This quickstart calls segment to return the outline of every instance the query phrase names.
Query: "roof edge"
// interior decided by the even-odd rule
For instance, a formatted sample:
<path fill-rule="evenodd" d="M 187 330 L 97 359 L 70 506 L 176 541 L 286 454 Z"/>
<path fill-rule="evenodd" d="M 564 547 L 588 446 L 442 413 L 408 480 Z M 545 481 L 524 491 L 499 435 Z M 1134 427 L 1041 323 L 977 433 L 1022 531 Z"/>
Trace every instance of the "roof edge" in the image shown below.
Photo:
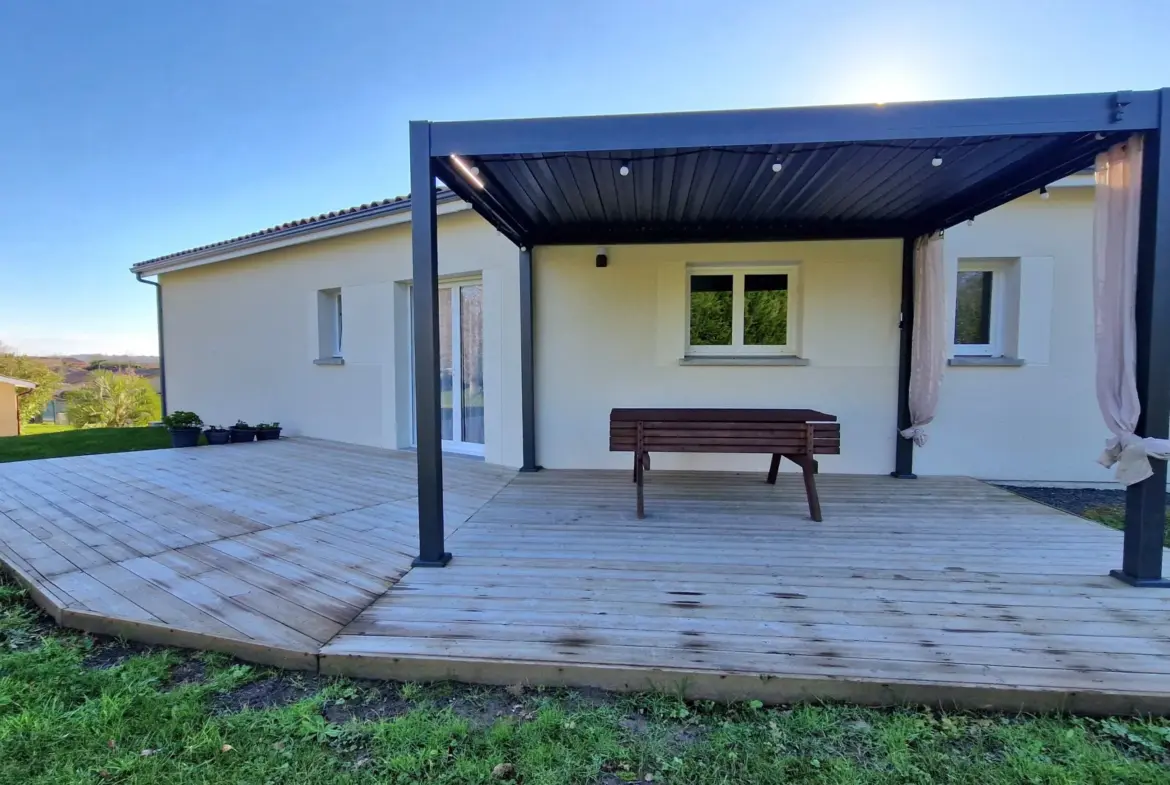
<path fill-rule="evenodd" d="M 228 240 L 138 262 L 129 268 L 131 273 L 138 275 L 152 275 L 244 257 L 282 248 L 368 230 L 410 222 L 412 202 L 409 195 L 295 221 Z M 448 189 L 439 189 L 436 194 L 439 215 L 467 210 L 472 207 Z"/>
<path fill-rule="evenodd" d="M 33 382 L 17 378 L 0 375 L 0 383 L 10 384 L 16 387 L 31 389 L 35 389 L 38 385 Z"/>

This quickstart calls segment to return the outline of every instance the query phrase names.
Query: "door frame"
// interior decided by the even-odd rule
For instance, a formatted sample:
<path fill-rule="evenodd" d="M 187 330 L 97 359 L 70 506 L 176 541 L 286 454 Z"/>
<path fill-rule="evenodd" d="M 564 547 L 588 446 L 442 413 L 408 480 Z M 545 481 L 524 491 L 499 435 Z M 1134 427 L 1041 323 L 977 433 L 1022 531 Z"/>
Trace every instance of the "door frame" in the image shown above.
<path fill-rule="evenodd" d="M 451 290 L 452 384 L 452 435 L 461 436 L 463 432 L 461 299 L 459 290 L 464 286 L 477 285 L 481 287 L 482 298 L 483 275 L 466 275 L 438 280 L 437 290 Z M 460 439 L 441 439 L 442 450 L 446 452 L 483 457 L 485 447 L 483 443 L 464 442 Z M 411 350 L 410 364 L 411 382 L 410 386 L 412 427 L 411 432 L 411 447 L 417 447 L 417 408 L 415 400 L 414 369 L 414 343 L 412 334 L 410 342 Z M 413 283 L 408 288 L 408 300 L 411 310 L 409 323 L 413 334 Z M 482 352 L 484 343 L 481 339 L 480 347 Z"/>

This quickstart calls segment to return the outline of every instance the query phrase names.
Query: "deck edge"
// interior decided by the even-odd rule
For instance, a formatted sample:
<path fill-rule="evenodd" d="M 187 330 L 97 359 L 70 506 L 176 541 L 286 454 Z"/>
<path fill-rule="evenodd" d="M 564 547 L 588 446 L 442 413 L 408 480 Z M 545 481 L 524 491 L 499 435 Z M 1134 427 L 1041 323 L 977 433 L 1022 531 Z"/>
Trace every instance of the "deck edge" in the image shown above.
<path fill-rule="evenodd" d="M 187 630 L 159 623 L 124 619 L 73 608 L 64 608 L 58 623 L 62 626 L 78 629 L 86 632 L 130 639 L 144 643 L 225 653 L 250 662 L 293 670 L 318 671 L 318 652 L 314 650 L 300 650 Z"/>
<path fill-rule="evenodd" d="M 674 695 L 691 700 L 741 701 L 759 700 L 772 705 L 812 702 L 845 702 L 878 707 L 925 705 L 949 709 L 1042 713 L 1072 713 L 1086 715 L 1170 715 L 1170 694 L 1083 692 L 1035 688 L 976 686 L 935 682 L 875 681 L 862 679 L 725 672 L 522 661 L 483 660 L 385 655 L 332 653 L 325 646 L 319 657 L 319 671 L 325 675 L 427 682 L 447 680 L 501 686 L 520 684 L 580 688 L 588 687 L 619 692 L 647 691 Z"/>
<path fill-rule="evenodd" d="M 42 581 L 33 577 L 23 568 L 19 566 L 11 559 L 6 556 L 0 558 L 0 571 L 8 575 L 27 591 L 34 602 L 38 606 L 58 624 L 62 624 L 61 620 L 62 614 L 69 604 L 43 585 Z"/>

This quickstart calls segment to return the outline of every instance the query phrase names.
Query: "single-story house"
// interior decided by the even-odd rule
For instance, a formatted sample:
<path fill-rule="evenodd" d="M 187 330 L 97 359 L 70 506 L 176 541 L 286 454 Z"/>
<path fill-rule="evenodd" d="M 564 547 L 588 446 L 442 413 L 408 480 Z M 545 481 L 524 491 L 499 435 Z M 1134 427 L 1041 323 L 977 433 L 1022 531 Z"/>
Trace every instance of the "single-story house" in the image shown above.
<path fill-rule="evenodd" d="M 24 380 L 0 375 L 0 437 L 20 435 L 19 399 L 26 391 L 35 389 L 36 383 Z"/>
<path fill-rule="evenodd" d="M 537 463 L 548 468 L 624 468 L 630 456 L 608 452 L 607 413 L 615 406 L 802 406 L 834 413 L 842 421 L 842 455 L 822 458 L 822 472 L 889 473 L 895 448 L 902 250 L 897 240 L 838 241 L 537 247 L 533 253 Z M 280 421 L 288 433 L 389 448 L 412 448 L 414 441 L 410 333 L 410 199 L 400 198 L 305 220 L 138 265 L 137 272 L 157 274 L 162 287 L 168 408 L 196 411 L 206 422 Z M 1108 481 L 1112 475 L 1093 460 L 1107 434 L 1094 400 L 1092 290 L 1093 177 L 1091 173 L 1070 176 L 945 232 L 950 358 L 928 447 L 916 454 L 915 472 L 1011 480 Z M 444 447 L 512 467 L 521 467 L 519 269 L 515 247 L 452 192 L 439 194 L 440 333 Z M 784 299 L 783 343 L 751 348 L 750 326 L 732 318 L 751 296 Z M 759 457 L 676 454 L 658 458 L 661 468 L 759 468 Z M 735 332 L 733 345 L 702 345 L 693 309 L 706 299 L 723 305 L 712 331 Z"/>
<path fill-rule="evenodd" d="M 1170 91 L 663 115 L 411 124 L 412 195 L 301 220 L 136 264 L 131 272 L 157 286 L 165 406 L 195 411 L 208 422 L 279 420 L 290 434 L 419 452 L 420 564 L 444 565 L 440 448 L 523 470 L 629 468 L 631 455 L 610 450 L 608 417 L 614 407 L 798 408 L 833 414 L 840 423 L 841 454 L 821 457 L 822 473 L 959 475 L 1015 481 L 1109 481 L 1113 475 L 1094 460 L 1112 435 L 1106 463 L 1120 462 L 1132 484 L 1124 579 L 1160 582 L 1165 465 L 1155 461 L 1170 420 L 1170 379 L 1162 369 L 1170 298 L 1170 197 L 1170 156 L 1161 149 L 1161 130 L 1170 124 Z M 763 470 L 758 456 L 684 453 L 655 455 L 655 468 Z"/>

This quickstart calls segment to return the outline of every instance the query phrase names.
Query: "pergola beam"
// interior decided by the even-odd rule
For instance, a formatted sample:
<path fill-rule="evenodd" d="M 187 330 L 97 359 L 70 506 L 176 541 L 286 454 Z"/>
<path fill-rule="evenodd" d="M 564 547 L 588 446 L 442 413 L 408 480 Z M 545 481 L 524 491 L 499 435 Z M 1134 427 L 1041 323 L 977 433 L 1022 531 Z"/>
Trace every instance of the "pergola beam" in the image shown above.
<path fill-rule="evenodd" d="M 735 111 L 435 123 L 432 128 L 432 151 L 435 156 L 531 154 L 808 143 L 879 141 L 911 139 L 1135 131 L 1157 128 L 1158 91 L 978 99 L 897 104 L 785 108 Z"/>

